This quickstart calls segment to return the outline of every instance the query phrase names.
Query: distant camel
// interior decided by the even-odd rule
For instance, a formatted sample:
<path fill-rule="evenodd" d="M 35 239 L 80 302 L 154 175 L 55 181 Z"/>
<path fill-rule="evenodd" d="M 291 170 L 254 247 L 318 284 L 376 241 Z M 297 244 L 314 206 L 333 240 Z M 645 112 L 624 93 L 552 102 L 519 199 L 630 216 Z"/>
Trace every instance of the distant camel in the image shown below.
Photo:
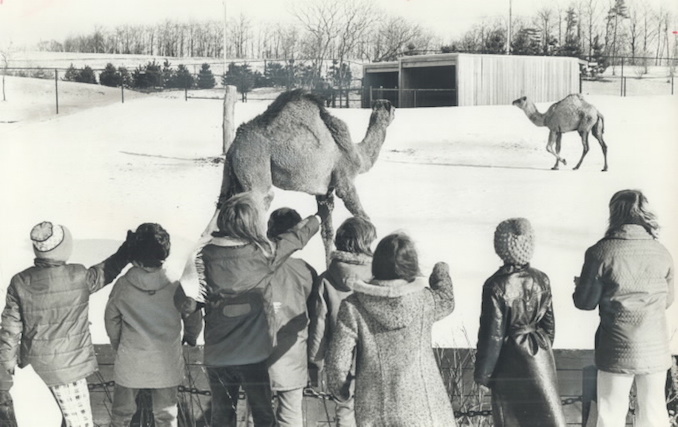
<path fill-rule="evenodd" d="M 578 163 L 573 169 L 578 170 L 589 149 L 588 137 L 590 130 L 600 144 L 604 155 L 604 167 L 601 171 L 607 171 L 607 147 L 603 139 L 604 125 L 604 117 L 594 106 L 584 100 L 581 94 L 571 94 L 560 101 L 550 106 L 545 114 L 540 113 L 534 104 L 524 96 L 516 100 L 512 104 L 522 109 L 535 126 L 547 126 L 550 131 L 546 150 L 556 157 L 556 163 L 551 169 L 555 170 L 559 169 L 559 163 L 567 164 L 565 159 L 560 157 L 561 142 L 562 134 L 566 132 L 577 131 L 581 137 L 583 148 L 582 155 Z M 555 151 L 553 146 L 555 142 Z"/>
<path fill-rule="evenodd" d="M 378 100 L 374 102 L 367 132 L 361 143 L 353 145 L 347 125 L 327 111 L 320 98 L 299 89 L 283 93 L 270 105 L 265 112 L 239 127 L 234 140 L 227 152 L 219 200 L 220 204 L 234 194 L 245 191 L 252 191 L 259 197 L 264 208 L 268 208 L 273 197 L 272 186 L 287 190 L 304 192 L 315 196 L 318 204 L 327 203 L 332 211 L 334 202 L 333 191 L 339 196 L 352 215 L 366 217 L 353 182 L 357 175 L 368 171 L 376 161 L 385 138 L 387 128 L 394 118 L 395 109 L 388 100 Z M 333 231 L 331 217 L 322 223 L 322 234 L 327 260 L 332 249 Z"/>

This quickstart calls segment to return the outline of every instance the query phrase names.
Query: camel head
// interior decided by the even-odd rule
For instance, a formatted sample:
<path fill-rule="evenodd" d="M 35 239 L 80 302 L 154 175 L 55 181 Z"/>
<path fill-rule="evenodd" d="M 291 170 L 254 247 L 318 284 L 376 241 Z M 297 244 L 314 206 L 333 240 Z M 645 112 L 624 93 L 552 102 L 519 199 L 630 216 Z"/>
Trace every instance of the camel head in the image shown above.
<path fill-rule="evenodd" d="M 517 107 L 523 109 L 527 106 L 527 97 L 525 96 L 522 97 L 517 99 L 512 102 L 512 105 Z"/>
<path fill-rule="evenodd" d="M 378 99 L 373 102 L 372 109 L 372 113 L 370 119 L 370 125 L 378 122 L 383 123 L 386 127 L 393 121 L 395 112 L 395 107 L 393 107 L 390 101 L 383 99 Z"/>

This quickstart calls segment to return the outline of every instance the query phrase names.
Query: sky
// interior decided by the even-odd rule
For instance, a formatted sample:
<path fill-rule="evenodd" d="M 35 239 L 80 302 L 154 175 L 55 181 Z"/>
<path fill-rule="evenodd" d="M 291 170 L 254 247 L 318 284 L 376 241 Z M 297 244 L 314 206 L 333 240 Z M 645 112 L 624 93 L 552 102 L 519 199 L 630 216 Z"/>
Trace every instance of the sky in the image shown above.
<path fill-rule="evenodd" d="M 70 35 L 89 33 L 96 25 L 112 27 L 126 23 L 133 24 L 152 24 L 161 22 L 166 19 L 189 20 L 223 19 L 223 0 L 200 0 L 196 2 L 180 0 L 0 0 L 0 44 L 11 41 L 16 45 L 30 44 L 42 40 L 56 39 L 61 40 Z M 403 16 L 427 28 L 444 40 L 460 36 L 475 23 L 508 15 L 509 1 L 512 3 L 513 17 L 530 16 L 541 7 L 548 6 L 552 7 L 559 3 L 567 5 L 571 0 L 375 0 L 377 5 L 395 15 Z M 257 20 L 273 22 L 292 19 L 289 11 L 294 4 L 309 0 L 225 0 L 227 14 L 233 16 L 243 13 Z M 646 0 L 653 4 L 664 4 L 675 9 L 678 4 L 675 0 Z M 597 0 L 604 3 L 612 0 Z"/>

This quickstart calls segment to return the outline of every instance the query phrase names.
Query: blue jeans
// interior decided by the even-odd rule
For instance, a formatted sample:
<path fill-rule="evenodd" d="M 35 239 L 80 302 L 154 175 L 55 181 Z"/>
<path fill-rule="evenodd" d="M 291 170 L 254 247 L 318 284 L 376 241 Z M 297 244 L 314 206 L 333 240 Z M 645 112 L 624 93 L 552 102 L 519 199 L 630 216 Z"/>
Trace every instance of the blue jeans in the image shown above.
<path fill-rule="evenodd" d="M 211 427 L 237 427 L 237 415 L 238 391 L 241 386 L 245 392 L 252 411 L 254 427 L 271 427 L 276 425 L 272 404 L 272 394 L 268 369 L 266 361 L 252 364 L 228 366 L 224 367 L 207 367 L 208 378 L 212 396 L 211 419 Z"/>
<path fill-rule="evenodd" d="M 178 391 L 177 387 L 169 387 L 171 388 L 150 389 L 153 406 L 154 421 L 156 427 L 177 427 L 178 401 Z M 115 386 L 111 422 L 111 427 L 129 427 L 133 417 L 137 410 L 137 405 L 135 399 L 140 389 L 129 388 L 116 384 Z"/>

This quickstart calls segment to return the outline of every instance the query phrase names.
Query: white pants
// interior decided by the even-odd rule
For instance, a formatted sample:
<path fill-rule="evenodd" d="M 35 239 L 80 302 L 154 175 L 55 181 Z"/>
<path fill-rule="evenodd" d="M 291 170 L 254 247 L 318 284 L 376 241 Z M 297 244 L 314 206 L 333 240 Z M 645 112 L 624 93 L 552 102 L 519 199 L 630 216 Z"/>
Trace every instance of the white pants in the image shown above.
<path fill-rule="evenodd" d="M 636 420 L 635 427 L 669 427 L 669 422 L 665 399 L 665 390 L 666 372 L 642 375 L 612 373 L 599 370 L 597 376 L 597 404 L 598 410 L 597 427 L 621 427 L 625 426 L 629 405 L 629 394 L 635 378 L 637 398 Z"/>

